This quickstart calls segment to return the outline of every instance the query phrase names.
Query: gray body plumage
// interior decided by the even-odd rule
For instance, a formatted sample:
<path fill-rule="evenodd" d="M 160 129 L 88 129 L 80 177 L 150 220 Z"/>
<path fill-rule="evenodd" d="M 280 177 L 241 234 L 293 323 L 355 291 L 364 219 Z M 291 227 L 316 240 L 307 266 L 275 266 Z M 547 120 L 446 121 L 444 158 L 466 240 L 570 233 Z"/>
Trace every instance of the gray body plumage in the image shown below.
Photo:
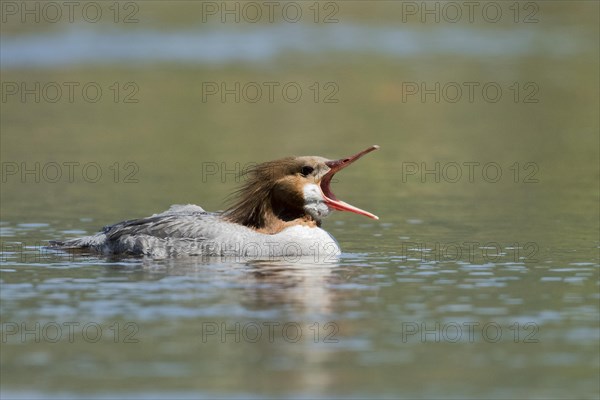
<path fill-rule="evenodd" d="M 125 221 L 104 228 L 95 235 L 58 242 L 51 242 L 52 247 L 67 250 L 85 250 L 107 254 L 141 255 L 156 258 L 184 256 L 206 256 L 231 257 L 241 259 L 269 259 L 274 257 L 303 258 L 310 257 L 319 262 L 334 260 L 340 253 L 340 248 L 334 238 L 321 228 L 296 225 L 275 234 L 264 234 L 240 224 L 231 223 L 224 219 L 220 213 L 210 213 L 195 205 L 173 205 L 168 211 L 145 218 Z"/>

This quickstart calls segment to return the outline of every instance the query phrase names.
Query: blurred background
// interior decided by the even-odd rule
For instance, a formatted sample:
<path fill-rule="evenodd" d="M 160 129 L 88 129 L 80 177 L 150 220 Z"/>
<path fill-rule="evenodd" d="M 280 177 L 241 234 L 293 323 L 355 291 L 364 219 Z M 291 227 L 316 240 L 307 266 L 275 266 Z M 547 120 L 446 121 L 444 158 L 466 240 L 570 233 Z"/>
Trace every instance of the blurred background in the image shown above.
<path fill-rule="evenodd" d="M 599 4 L 591 1 L 482 2 L 303 1 L 293 2 L 176 1 L 54 2 L 2 0 L 0 33 L 2 190 L 0 194 L 2 246 L 2 318 L 4 336 L 0 358 L 3 398 L 102 395 L 146 397 L 156 393 L 195 397 L 333 396 L 384 397 L 594 398 L 598 396 L 599 96 Z M 374 143 L 382 148 L 337 176 L 332 188 L 339 198 L 379 215 L 379 222 L 337 212 L 323 226 L 338 239 L 345 255 L 335 269 L 186 262 L 74 260 L 41 253 L 40 246 L 49 240 L 88 234 L 116 221 L 150 215 L 176 204 L 194 203 L 208 210 L 222 210 L 226 196 L 243 180 L 235 176 L 251 164 L 290 155 L 348 156 Z M 303 327 L 335 321 L 338 344 L 306 339 L 300 344 L 259 342 L 201 341 L 202 323 L 207 322 L 298 321 Z M 137 324 L 139 344 L 61 340 L 57 344 L 20 335 L 23 320 L 29 324 L 70 321 Z M 431 342 L 417 334 L 405 343 L 406 323 L 466 322 L 498 323 L 505 332 L 501 342 Z M 515 323 L 537 326 L 536 343 L 514 340 Z M 454 258 L 435 250 L 467 242 L 478 244 Z M 497 244 L 492 262 L 485 255 L 487 242 Z"/>

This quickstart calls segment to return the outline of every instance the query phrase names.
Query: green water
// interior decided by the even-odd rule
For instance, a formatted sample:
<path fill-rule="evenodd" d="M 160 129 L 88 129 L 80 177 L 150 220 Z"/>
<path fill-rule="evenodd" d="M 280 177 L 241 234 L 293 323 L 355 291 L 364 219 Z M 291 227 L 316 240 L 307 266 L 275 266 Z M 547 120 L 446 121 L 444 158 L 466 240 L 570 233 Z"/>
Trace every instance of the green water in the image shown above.
<path fill-rule="evenodd" d="M 539 2 L 538 23 L 526 26 L 523 35 L 536 34 L 539 42 L 530 51 L 516 52 L 520 39 L 493 55 L 483 47 L 470 52 L 434 51 L 398 56 L 363 48 L 312 54 L 286 50 L 266 62 L 197 63 L 154 61 L 92 63 L 2 68 L 2 82 L 60 82 L 97 83 L 103 90 L 103 98 L 95 104 L 80 97 L 53 102 L 10 97 L 1 103 L 2 190 L 0 194 L 2 261 L 0 280 L 2 337 L 0 358 L 2 397 L 271 397 L 510 398 L 597 398 L 599 391 L 599 237 L 598 4 L 593 2 Z M 167 260 L 111 259 L 48 252 L 41 247 L 49 240 L 89 234 L 110 223 L 159 212 L 174 204 L 196 203 L 208 210 L 222 209 L 225 197 L 241 183 L 235 176 L 245 165 L 290 155 L 348 156 L 374 143 L 382 147 L 339 174 L 331 187 L 339 198 L 380 216 L 379 222 L 348 213 L 335 213 L 322 224 L 339 242 L 344 254 L 333 266 L 290 260 L 223 262 L 198 258 Z M 460 31 L 501 35 L 523 26 L 504 19 L 498 24 L 399 23 L 393 3 L 340 5 L 339 25 L 385 26 L 450 36 Z M 221 101 L 217 95 L 203 102 L 202 85 L 206 83 L 295 82 L 304 90 L 303 100 L 293 103 L 277 96 L 273 102 Z M 157 4 L 139 7 L 140 22 L 127 30 L 185 31 L 194 25 L 193 11 Z M 478 82 L 473 102 L 464 97 L 453 104 L 440 90 L 440 101 L 406 93 L 424 81 L 429 86 Z M 64 29 L 56 25 L 3 23 L 3 37 Z M 503 89 L 502 99 L 491 103 L 479 89 L 491 82 Z M 265 24 L 237 26 L 218 24 L 200 28 L 217 31 L 265 29 Z M 109 24 L 94 28 L 104 33 L 116 28 Z M 313 98 L 315 81 L 320 91 L 317 103 Z M 113 83 L 120 89 L 115 103 Z"/>

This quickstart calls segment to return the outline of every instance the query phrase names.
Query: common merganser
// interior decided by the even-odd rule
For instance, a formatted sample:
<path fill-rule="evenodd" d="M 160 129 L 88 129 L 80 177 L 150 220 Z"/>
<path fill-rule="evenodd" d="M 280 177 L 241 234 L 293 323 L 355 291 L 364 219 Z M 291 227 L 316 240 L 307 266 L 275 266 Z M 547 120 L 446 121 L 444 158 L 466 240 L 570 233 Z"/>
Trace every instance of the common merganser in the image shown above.
<path fill-rule="evenodd" d="M 195 205 L 173 205 L 167 211 L 145 218 L 129 220 L 105 227 L 95 235 L 63 241 L 50 241 L 52 248 L 72 251 L 79 250 L 111 254 L 145 256 L 160 258 L 188 255 L 217 256 L 238 256 L 259 259 L 275 257 L 290 257 L 311 256 L 323 260 L 338 256 L 341 252 L 339 245 L 331 235 L 321 228 L 321 220 L 334 210 L 347 211 L 377 219 L 375 215 L 337 199 L 330 189 L 331 180 L 335 174 L 366 154 L 380 147 L 374 145 L 350 157 L 337 160 L 330 160 L 316 156 L 288 157 L 260 164 L 248 171 L 248 180 L 235 194 L 235 203 L 223 212 L 210 213 Z"/>

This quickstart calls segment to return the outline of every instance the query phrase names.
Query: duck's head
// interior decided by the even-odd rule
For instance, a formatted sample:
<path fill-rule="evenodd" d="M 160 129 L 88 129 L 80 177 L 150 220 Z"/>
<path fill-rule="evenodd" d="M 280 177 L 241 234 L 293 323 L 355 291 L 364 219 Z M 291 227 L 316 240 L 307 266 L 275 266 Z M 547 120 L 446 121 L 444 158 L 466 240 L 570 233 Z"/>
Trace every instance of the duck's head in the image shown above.
<path fill-rule="evenodd" d="M 269 232 L 276 232 L 285 223 L 297 220 L 313 221 L 316 225 L 320 225 L 321 219 L 330 214 L 332 210 L 348 211 L 378 220 L 377 216 L 339 200 L 332 192 L 330 186 L 333 176 L 366 154 L 379 148 L 380 146 L 374 145 L 350 157 L 334 160 L 316 156 L 289 157 L 260 164 L 248 170 L 246 184 L 236 192 L 236 201 L 225 213 L 226 218 L 233 222 Z"/>

